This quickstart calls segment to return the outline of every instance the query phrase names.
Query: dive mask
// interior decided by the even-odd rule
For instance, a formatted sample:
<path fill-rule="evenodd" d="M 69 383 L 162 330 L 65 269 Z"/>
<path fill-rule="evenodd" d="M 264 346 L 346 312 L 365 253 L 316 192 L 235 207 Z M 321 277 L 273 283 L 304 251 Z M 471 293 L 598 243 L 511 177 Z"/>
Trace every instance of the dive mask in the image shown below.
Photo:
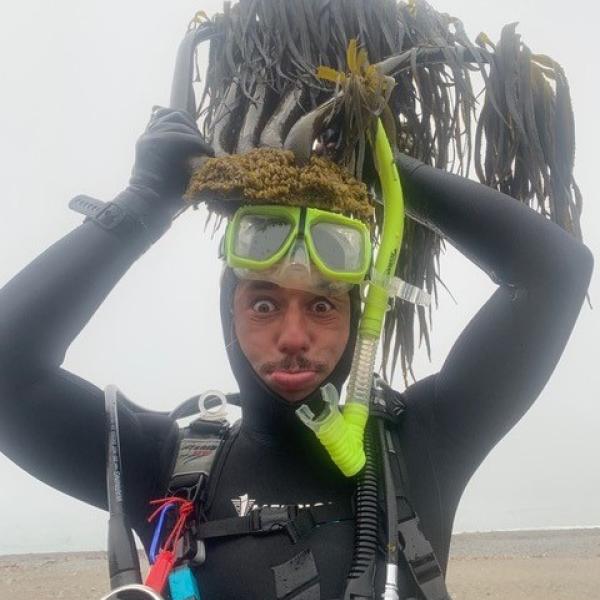
<path fill-rule="evenodd" d="M 342 293 L 364 280 L 369 270 L 371 259 L 371 245 L 369 231 L 366 225 L 360 221 L 338 214 L 313 208 L 272 205 L 248 205 L 237 210 L 227 227 L 221 253 L 227 264 L 240 278 L 270 281 L 280 286 L 331 295 Z"/>

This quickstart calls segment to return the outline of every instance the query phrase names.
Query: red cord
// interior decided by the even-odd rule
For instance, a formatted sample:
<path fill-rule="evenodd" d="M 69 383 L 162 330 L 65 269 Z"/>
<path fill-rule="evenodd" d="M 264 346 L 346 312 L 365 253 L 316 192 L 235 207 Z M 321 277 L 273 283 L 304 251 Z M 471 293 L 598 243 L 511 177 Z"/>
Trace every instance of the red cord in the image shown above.
<path fill-rule="evenodd" d="M 174 547 L 176 543 L 182 535 L 187 521 L 194 510 L 194 505 L 193 501 L 174 496 L 161 499 L 151 501 L 150 505 L 157 505 L 156 510 L 148 517 L 148 522 L 152 522 L 161 511 L 166 504 L 178 504 L 178 516 L 170 534 L 162 546 L 162 550 L 174 551 Z"/>

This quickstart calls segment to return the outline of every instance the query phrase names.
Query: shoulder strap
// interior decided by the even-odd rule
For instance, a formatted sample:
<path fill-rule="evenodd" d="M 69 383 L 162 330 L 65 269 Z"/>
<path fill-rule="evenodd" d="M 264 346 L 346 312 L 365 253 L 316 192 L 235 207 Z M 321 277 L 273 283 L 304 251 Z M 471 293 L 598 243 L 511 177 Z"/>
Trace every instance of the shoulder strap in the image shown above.
<path fill-rule="evenodd" d="M 226 420 L 208 420 L 200 418 L 193 421 L 187 426 L 180 429 L 178 442 L 171 464 L 167 488 L 167 495 L 176 495 L 195 502 L 200 518 L 206 507 L 206 499 L 209 495 L 210 490 L 216 487 L 215 483 L 222 469 L 222 465 L 238 432 L 240 420 L 230 426 Z M 206 558 L 206 551 L 203 543 L 197 540 L 195 532 L 196 522 L 185 528 L 182 538 L 181 556 L 197 565 L 202 564 Z"/>
<path fill-rule="evenodd" d="M 396 496 L 397 514 L 398 519 L 397 526 L 399 546 L 413 577 L 425 600 L 450 600 L 442 571 L 432 546 L 422 531 L 419 517 L 412 505 L 410 498 L 407 482 L 403 476 L 404 464 L 401 447 L 398 442 L 394 443 L 392 437 L 388 434 L 387 451 L 392 455 L 390 461 Z"/>
<path fill-rule="evenodd" d="M 218 479 L 224 458 L 239 429 L 239 421 L 230 426 L 226 419 L 215 419 L 205 418 L 201 416 L 180 429 L 178 442 L 172 463 L 167 489 L 170 494 L 184 495 L 190 499 L 206 500 L 207 488 L 214 488 L 212 473 L 216 470 Z M 202 396 L 194 396 L 184 402 L 171 412 L 170 416 L 175 420 L 191 416 L 198 413 L 198 399 Z M 226 395 L 228 402 L 233 397 L 238 395 Z"/>
<path fill-rule="evenodd" d="M 241 425 L 241 418 L 228 428 L 227 433 L 221 445 L 220 450 L 215 458 L 211 475 L 208 479 L 207 484 L 203 490 L 202 505 L 205 511 L 209 510 L 214 499 L 216 489 L 222 472 L 228 456 L 233 444 L 239 433 Z"/>
<path fill-rule="evenodd" d="M 229 425 L 225 422 L 210 422 L 198 420 L 180 430 L 178 443 L 172 470 L 169 478 L 168 493 L 178 495 L 184 495 L 190 499 L 196 499 L 201 487 L 209 480 L 215 460 L 229 431 Z"/>
<path fill-rule="evenodd" d="M 374 416 L 384 420 L 385 446 L 382 450 L 388 454 L 396 499 L 397 513 L 397 527 L 399 548 L 413 576 L 415 582 L 425 600 L 450 600 L 443 574 L 433 548 L 421 529 L 420 520 L 411 503 L 408 474 L 397 430 L 406 409 L 401 396 L 379 377 L 373 384 L 373 396 Z"/>

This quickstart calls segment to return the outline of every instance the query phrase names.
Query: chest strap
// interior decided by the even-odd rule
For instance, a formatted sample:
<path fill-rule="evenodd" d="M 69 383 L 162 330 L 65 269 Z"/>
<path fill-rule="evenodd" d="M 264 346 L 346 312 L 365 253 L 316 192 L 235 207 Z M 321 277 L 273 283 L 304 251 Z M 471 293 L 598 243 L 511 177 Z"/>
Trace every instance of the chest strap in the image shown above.
<path fill-rule="evenodd" d="M 312 507 L 300 508 L 294 505 L 278 507 L 263 507 L 252 510 L 247 516 L 227 518 L 197 524 L 197 537 L 203 540 L 235 536 L 268 534 L 285 530 L 294 544 L 307 535 L 316 527 L 329 523 L 354 519 L 354 514 L 349 503 L 334 503 Z"/>

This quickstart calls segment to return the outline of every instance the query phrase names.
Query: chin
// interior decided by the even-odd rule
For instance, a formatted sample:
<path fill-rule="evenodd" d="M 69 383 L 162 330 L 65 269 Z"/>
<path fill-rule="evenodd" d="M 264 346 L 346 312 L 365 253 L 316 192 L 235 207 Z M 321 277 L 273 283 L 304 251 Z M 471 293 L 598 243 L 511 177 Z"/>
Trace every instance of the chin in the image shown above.
<path fill-rule="evenodd" d="M 321 383 L 312 389 L 293 391 L 285 390 L 280 390 L 273 386 L 268 386 L 272 391 L 282 398 L 285 402 L 291 406 L 298 406 L 310 399 L 312 395 L 316 393 L 320 395 L 319 389 L 320 390 Z"/>
<path fill-rule="evenodd" d="M 295 395 L 291 397 L 288 394 L 278 393 L 288 404 L 296 406 L 301 404 L 310 396 L 312 392 L 308 393 L 304 393 L 297 396 Z"/>

